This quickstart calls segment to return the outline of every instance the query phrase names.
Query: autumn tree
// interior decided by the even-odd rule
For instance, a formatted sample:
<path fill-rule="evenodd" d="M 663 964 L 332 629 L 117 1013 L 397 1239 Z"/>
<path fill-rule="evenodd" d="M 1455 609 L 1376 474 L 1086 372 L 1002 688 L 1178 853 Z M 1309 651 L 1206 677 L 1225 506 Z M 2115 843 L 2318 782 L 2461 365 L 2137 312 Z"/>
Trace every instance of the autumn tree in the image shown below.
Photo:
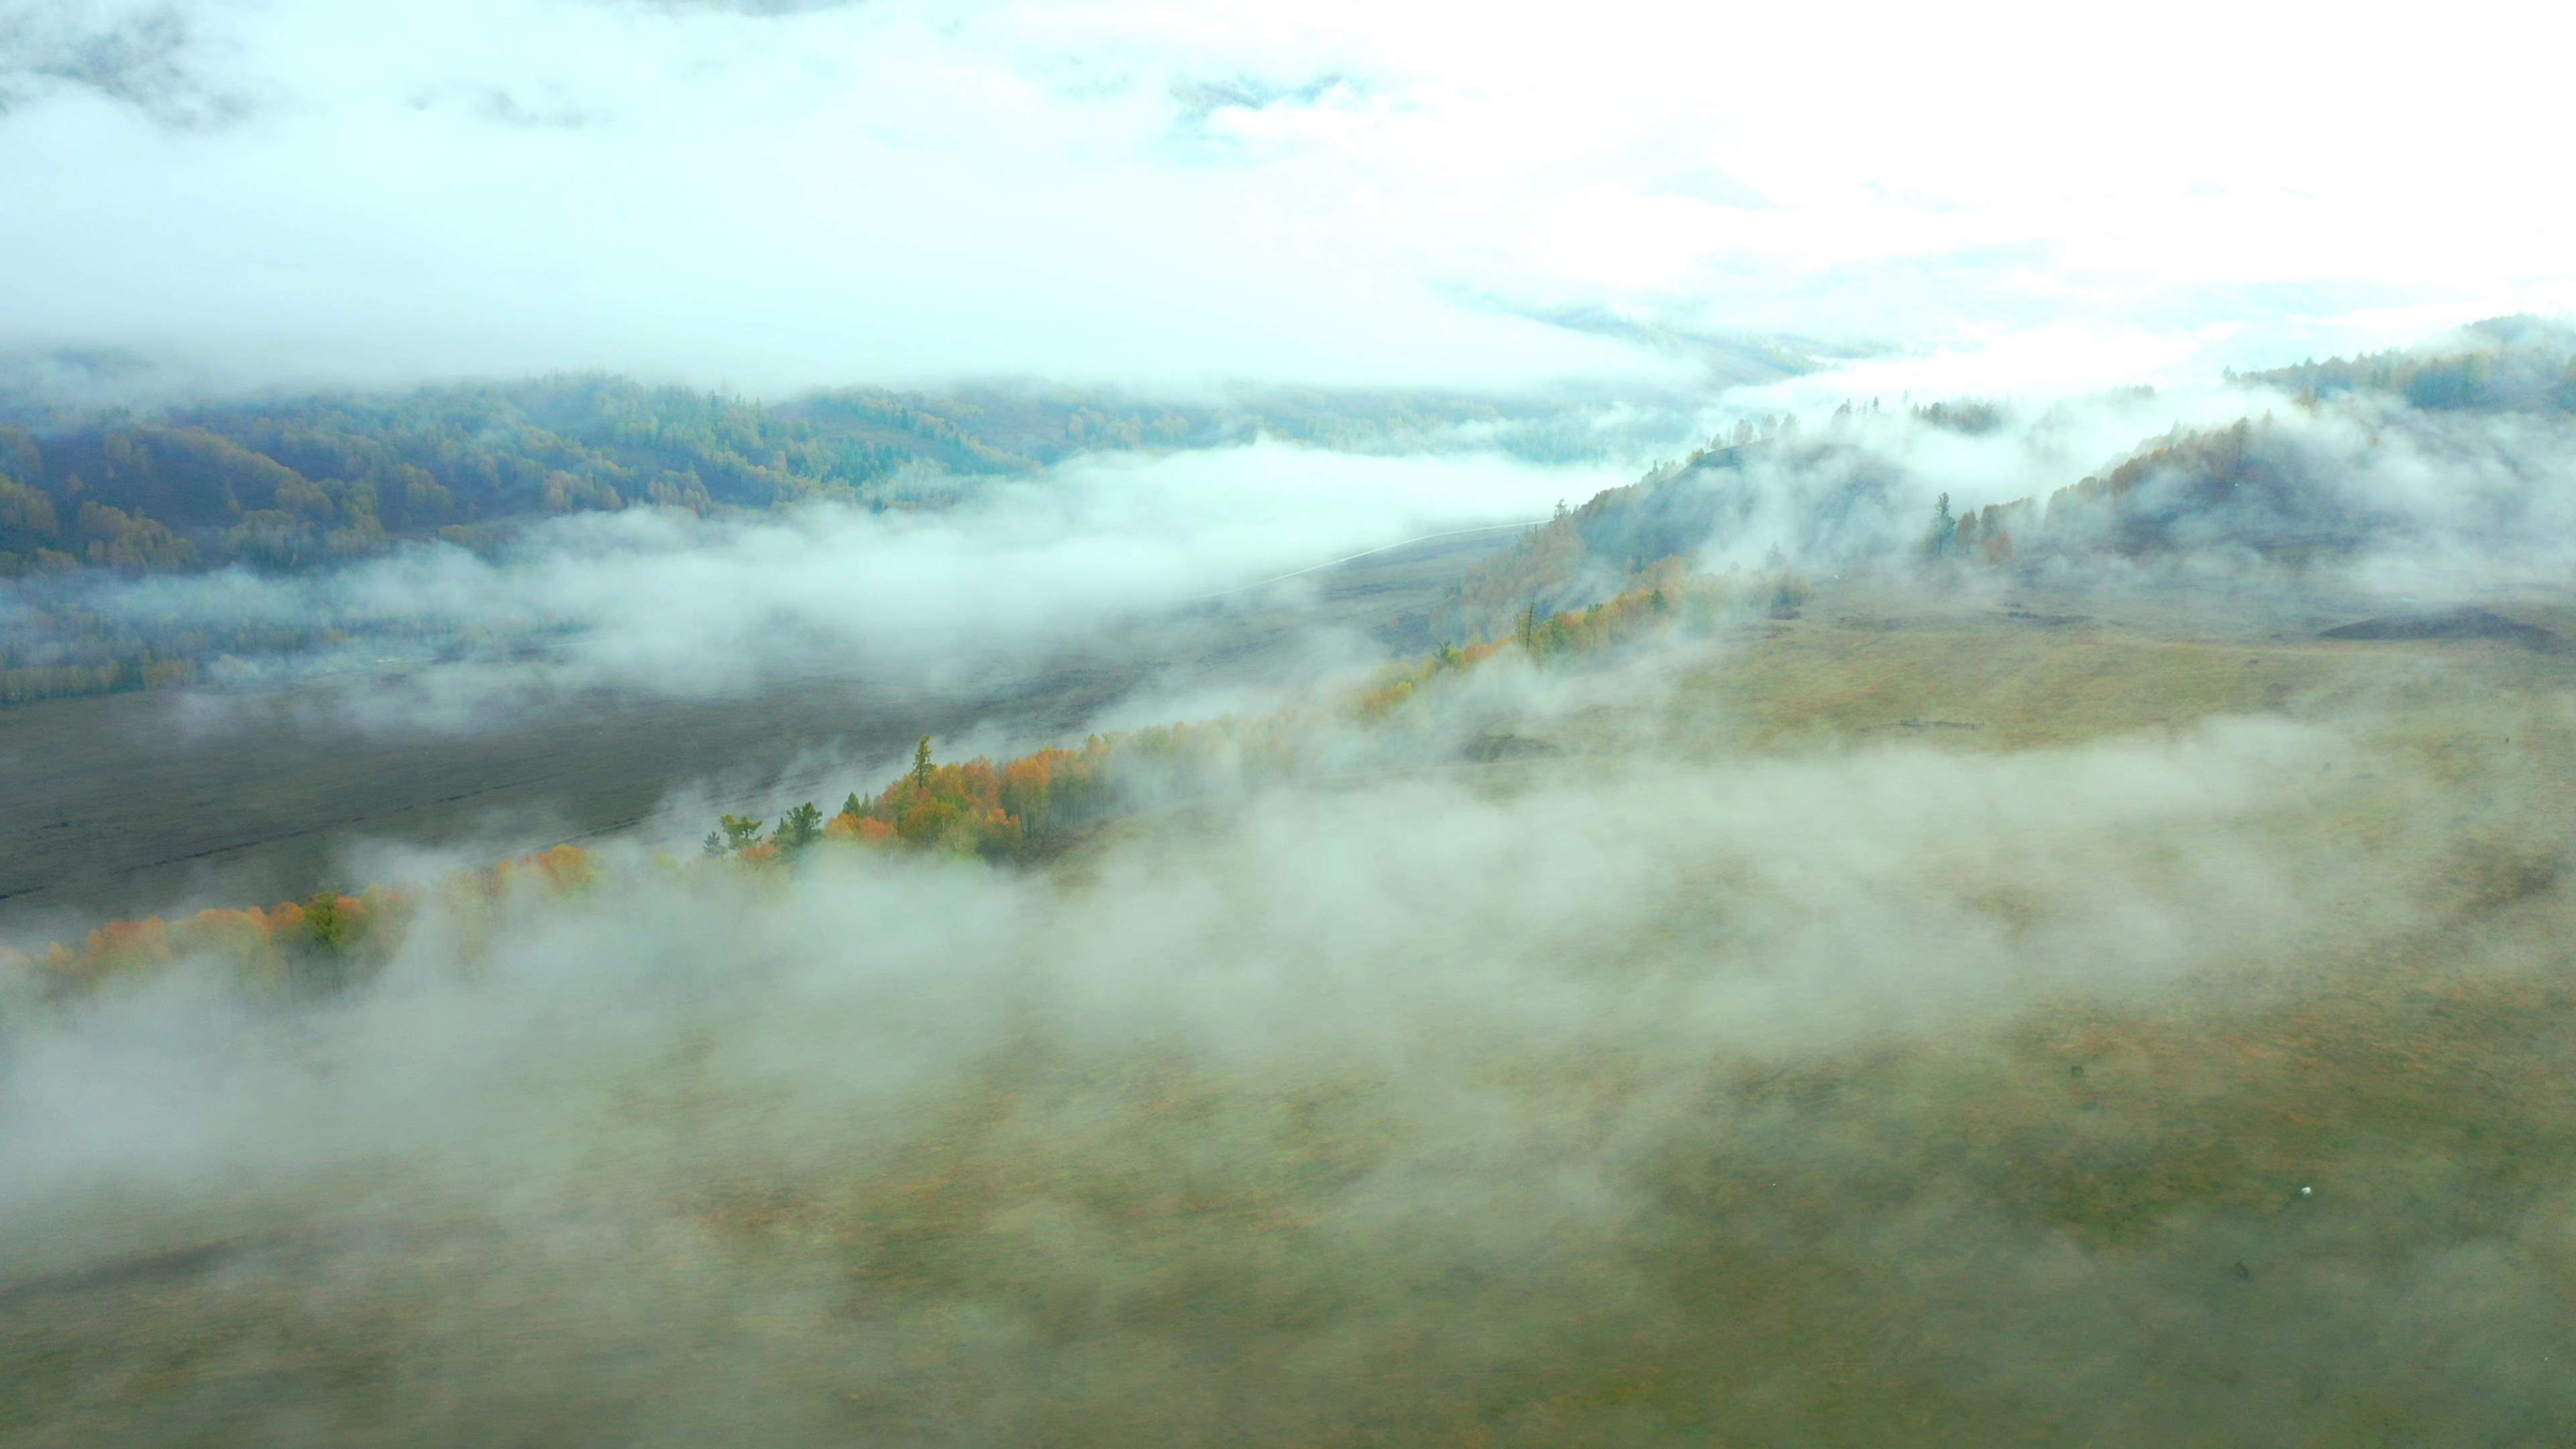
<path fill-rule="evenodd" d="M 307 941 L 318 950 L 334 953 L 344 950 L 349 944 L 351 923 L 342 909 L 340 890 L 335 886 L 326 886 L 303 904 L 302 921 Z"/>
<path fill-rule="evenodd" d="M 720 816 L 718 829 L 709 833 L 702 843 L 702 850 L 709 856 L 737 855 L 758 842 L 763 831 L 763 822 L 757 817 L 726 813 Z"/>
<path fill-rule="evenodd" d="M 782 858 L 794 858 L 822 835 L 822 816 L 818 807 L 810 801 L 794 807 L 780 819 L 771 837 Z"/>
<path fill-rule="evenodd" d="M 349 985 L 358 930 L 357 902 L 344 896 L 336 885 L 325 885 L 302 904 L 297 934 L 300 950 L 290 955 L 290 979 L 303 987 L 322 992 L 335 992 Z"/>
<path fill-rule="evenodd" d="M 1924 551 L 1934 557 L 1939 557 L 1946 553 L 1953 541 L 1958 524 L 1952 514 L 1949 495 L 1943 491 L 1936 501 L 1930 528 L 1924 544 Z"/>

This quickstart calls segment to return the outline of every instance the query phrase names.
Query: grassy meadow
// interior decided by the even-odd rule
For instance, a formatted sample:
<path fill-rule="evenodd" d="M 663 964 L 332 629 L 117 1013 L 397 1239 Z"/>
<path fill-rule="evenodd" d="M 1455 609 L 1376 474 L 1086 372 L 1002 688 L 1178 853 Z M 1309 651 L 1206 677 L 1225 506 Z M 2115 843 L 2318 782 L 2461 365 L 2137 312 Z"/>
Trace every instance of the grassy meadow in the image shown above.
<path fill-rule="evenodd" d="M 2321 595 L 1911 582 L 1891 575 L 1822 582 L 1800 614 L 1514 686 L 1516 757 L 1362 775 L 1122 820 L 1036 870 L 911 861 L 700 899 L 578 901 L 520 925 L 528 949 L 429 939 L 410 968 L 472 960 L 461 985 L 388 980 L 373 1000 L 223 1039 L 277 1068 L 236 1094 L 244 1121 L 308 1131 L 309 1151 L 77 1174 L 1 1215 L 0 1443 L 401 1444 L 2554 1444 L 2576 1423 L 2576 905 L 2567 884 L 2576 657 L 2522 639 L 2323 640 L 2320 630 L 2378 610 Z M 136 1140 L 159 1098 L 97 1090 L 101 1123 Z M 2489 607 L 2568 638 L 2576 605 L 2528 596 Z M 142 998 L 79 1023 L 96 1040 L 164 1019 Z M 600 962 L 567 987 L 526 963 Z"/>

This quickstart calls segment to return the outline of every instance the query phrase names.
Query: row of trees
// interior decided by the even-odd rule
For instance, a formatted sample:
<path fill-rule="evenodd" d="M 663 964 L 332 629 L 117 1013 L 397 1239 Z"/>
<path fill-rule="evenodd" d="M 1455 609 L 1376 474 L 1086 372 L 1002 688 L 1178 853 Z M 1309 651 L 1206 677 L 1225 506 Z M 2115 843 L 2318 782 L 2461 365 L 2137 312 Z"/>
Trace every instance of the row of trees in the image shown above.
<path fill-rule="evenodd" d="M 182 686 L 196 681 L 200 666 L 193 659 L 156 658 L 147 650 L 128 657 L 111 657 L 99 663 L 22 666 L 0 666 L 0 704 L 15 705 L 49 699 Z"/>
<path fill-rule="evenodd" d="M 761 865 L 790 864 L 816 846 L 835 842 L 1007 859 L 1018 857 L 1034 839 L 1157 799 L 1184 798 L 1280 779 L 1341 756 L 1346 743 L 1334 725 L 1380 726 L 1454 677 L 1506 655 L 1541 664 L 1614 648 L 1666 627 L 1715 624 L 1729 609 L 1792 611 L 1809 596 L 1806 578 L 1784 570 L 1692 577 L 1670 558 L 1643 572 L 1637 586 L 1594 605 L 1544 614 L 1531 604 L 1507 639 L 1446 645 L 1419 659 L 1387 666 L 1333 709 L 1179 724 L 1091 735 L 1080 749 L 1050 747 L 1010 761 L 937 762 L 927 735 L 918 742 L 911 768 L 869 797 L 853 791 L 830 818 L 808 801 L 771 824 L 752 816 L 725 814 L 701 842 L 704 856 Z"/>
<path fill-rule="evenodd" d="M 906 847 L 996 859 L 1015 858 L 1033 836 L 1089 822 L 1110 812 L 1113 797 L 1111 761 L 1122 758 L 1131 777 L 1148 761 L 1167 761 L 1177 754 L 1202 752 L 1207 741 L 1235 732 L 1231 720 L 1090 736 L 1080 750 L 1053 747 L 998 765 L 985 756 L 957 763 L 934 760 L 929 737 L 920 739 L 912 768 L 871 797 L 852 792 L 828 820 L 811 801 L 798 806 L 767 827 L 756 817 L 725 814 L 701 844 L 703 855 L 760 865 L 789 864 L 823 843 Z"/>
<path fill-rule="evenodd" d="M 210 959 L 229 964 L 239 980 L 252 988 L 296 994 L 338 990 L 371 975 L 395 950 L 422 902 L 413 892 L 374 885 L 354 895 L 326 886 L 305 899 L 261 908 L 212 908 L 174 919 L 155 917 L 112 921 L 90 930 L 78 944 L 58 943 L 32 957 L 0 948 L 0 983 L 13 976 L 33 977 L 42 996 L 59 997 L 94 990 L 108 982 L 190 959 Z M 565 896 L 594 882 L 598 865 L 582 848 L 565 844 L 453 878 L 438 888 L 451 904 L 471 900 L 490 902 L 526 886 Z"/>
<path fill-rule="evenodd" d="M 0 616 L 0 705 L 22 704 L 45 699 L 182 686 L 223 675 L 224 660 L 305 654 L 348 644 L 351 635 L 338 624 L 362 625 L 367 621 L 324 617 L 275 622 L 237 621 L 218 627 L 185 616 L 141 619 L 110 614 L 92 607 L 77 580 L 21 582 L 12 592 L 13 608 Z M 417 641 L 456 650 L 473 641 L 443 630 L 435 639 Z"/>

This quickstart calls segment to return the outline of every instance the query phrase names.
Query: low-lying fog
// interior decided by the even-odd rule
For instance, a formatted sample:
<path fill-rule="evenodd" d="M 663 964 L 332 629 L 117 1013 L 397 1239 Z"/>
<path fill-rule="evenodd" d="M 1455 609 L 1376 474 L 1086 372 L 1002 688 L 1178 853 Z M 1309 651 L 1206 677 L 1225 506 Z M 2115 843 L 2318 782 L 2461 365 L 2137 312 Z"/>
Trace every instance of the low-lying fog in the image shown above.
<path fill-rule="evenodd" d="M 596 689 L 665 696 L 734 694 L 778 678 L 834 673 L 914 684 L 960 679 L 1194 605 L 1244 598 L 1250 586 L 1427 534 L 1522 524 L 1633 475 L 1624 466 L 1545 468 L 1497 456 L 1364 456 L 1267 442 L 1235 450 L 1081 458 L 1032 481 L 985 484 L 954 509 L 914 514 L 819 504 L 771 514 L 703 519 L 665 509 L 582 515 L 536 523 L 488 559 L 447 544 L 405 545 L 384 559 L 311 575 L 266 576 L 246 569 L 126 580 L 105 572 L 7 586 L 25 634 L 39 605 L 68 606 L 145 637 L 250 626 L 340 629 L 354 641 L 325 660 L 274 657 L 239 662 L 216 677 L 245 680 L 332 664 L 437 664 L 363 697 L 358 722 L 381 731 L 483 731 L 511 724 L 526 710 Z M 190 715 L 200 728 L 222 722 L 219 704 Z"/>
<path fill-rule="evenodd" d="M 2567 910 L 2564 890 L 2516 864 L 2562 860 L 2571 696 L 2459 683 L 2438 722 L 2494 732 L 2426 755 L 2395 697 L 2007 752 L 1888 743 L 1709 761 L 1668 685 L 1713 657 L 1702 645 L 1566 678 L 1504 670 L 1479 687 L 1571 752 L 1524 767 L 1367 775 L 1159 817 L 1046 874 L 892 857 L 827 858 L 791 877 L 664 869 L 625 855 L 592 893 L 433 904 L 371 988 L 302 1009 L 251 1004 L 211 969 L 175 969 L 65 1013 L 13 1014 L 0 1061 L 1 1251 L 18 1269 L 0 1369 L 39 1434 L 88 1423 L 276 1444 L 493 1440 L 565 1425 L 625 1442 L 1233 1443 L 1356 1435 L 1415 1442 L 1478 1426 L 1497 1443 L 1658 1438 L 1698 1425 L 1787 1438 L 1970 1436 L 1978 1425 L 2040 1423 L 2100 1443 L 2229 1437 L 2288 1395 L 2334 1426 L 2349 1399 L 2430 1435 L 2507 1443 L 2576 1409 L 2546 1354 L 2566 1340 L 2564 1196 L 2488 1180 L 2485 1148 L 2403 1117 L 2405 1053 L 2368 1035 L 2306 1045 L 2297 1024 L 2385 992 L 2398 969 L 2470 1003 L 2527 977 Z M 2496 1051 L 2498 1082 L 2568 1065 L 2551 1033 Z M 2168 1054 L 2156 1032 L 2253 1033 L 2244 1058 Z M 2233 1095 L 2281 1050 L 2313 1054 L 2274 1098 Z"/>

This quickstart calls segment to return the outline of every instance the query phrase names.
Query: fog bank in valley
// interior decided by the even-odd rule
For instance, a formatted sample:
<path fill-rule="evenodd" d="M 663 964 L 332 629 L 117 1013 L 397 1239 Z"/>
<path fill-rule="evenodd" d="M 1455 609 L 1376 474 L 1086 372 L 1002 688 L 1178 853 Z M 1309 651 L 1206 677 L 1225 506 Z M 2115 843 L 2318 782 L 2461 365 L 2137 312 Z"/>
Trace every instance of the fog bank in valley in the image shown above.
<path fill-rule="evenodd" d="M 336 629 L 351 639 L 335 653 L 242 658 L 213 670 L 215 681 L 247 682 L 329 666 L 421 665 L 357 693 L 357 720 L 372 730 L 486 730 L 596 691 L 688 696 L 752 692 L 768 680 L 833 673 L 904 686 L 972 686 L 985 673 L 1165 622 L 1178 611 L 1227 609 L 1311 584 L 1317 565 L 1421 536 L 1522 524 L 1625 476 L 1610 468 L 1543 468 L 1490 455 L 1371 457 L 1266 442 L 1239 449 L 1076 460 L 1028 482 L 991 482 L 948 511 L 879 513 L 825 502 L 774 513 L 703 518 L 649 508 L 536 523 L 489 557 L 447 545 L 402 546 L 383 559 L 301 576 L 229 571 L 126 579 L 104 572 L 11 585 L 19 632 L 37 636 L 36 608 L 77 608 L 101 631 L 168 639 L 191 630 Z M 216 698 L 190 701 L 198 727 L 221 727 L 228 707 Z"/>

